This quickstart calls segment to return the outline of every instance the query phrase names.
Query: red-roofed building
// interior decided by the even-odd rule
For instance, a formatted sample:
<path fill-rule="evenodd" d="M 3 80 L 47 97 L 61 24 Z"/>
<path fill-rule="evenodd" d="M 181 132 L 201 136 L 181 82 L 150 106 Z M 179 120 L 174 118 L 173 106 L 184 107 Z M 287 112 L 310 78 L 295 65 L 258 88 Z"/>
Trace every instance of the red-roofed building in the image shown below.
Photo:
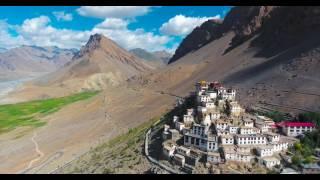
<path fill-rule="evenodd" d="M 282 129 L 282 132 L 286 134 L 288 136 L 297 136 L 304 133 L 313 131 L 315 128 L 316 127 L 314 123 L 308 122 L 283 122 L 278 124 Z"/>

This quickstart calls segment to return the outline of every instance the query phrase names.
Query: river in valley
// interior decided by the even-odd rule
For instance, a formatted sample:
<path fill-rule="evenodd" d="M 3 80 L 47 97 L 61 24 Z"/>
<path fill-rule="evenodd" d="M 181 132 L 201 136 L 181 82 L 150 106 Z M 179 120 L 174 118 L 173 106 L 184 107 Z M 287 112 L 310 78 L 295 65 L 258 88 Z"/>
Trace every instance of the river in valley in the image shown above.
<path fill-rule="evenodd" d="M 1 104 L 5 103 L 5 99 L 8 94 L 9 93 L 17 88 L 25 82 L 34 79 L 32 78 L 26 78 L 22 79 L 6 81 L 0 81 L 0 104 Z"/>

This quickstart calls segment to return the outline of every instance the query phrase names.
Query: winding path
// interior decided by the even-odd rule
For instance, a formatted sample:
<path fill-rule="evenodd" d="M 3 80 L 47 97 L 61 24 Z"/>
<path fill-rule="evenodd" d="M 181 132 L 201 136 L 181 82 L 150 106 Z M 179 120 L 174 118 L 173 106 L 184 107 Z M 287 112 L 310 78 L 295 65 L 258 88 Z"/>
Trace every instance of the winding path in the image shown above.
<path fill-rule="evenodd" d="M 36 140 L 35 139 L 37 135 L 37 134 L 35 131 L 34 134 L 32 138 L 31 139 L 32 143 L 33 142 L 35 146 L 35 151 L 37 152 L 38 156 L 38 157 L 30 161 L 28 165 L 27 169 L 30 169 L 32 167 L 33 163 L 40 160 L 44 155 L 44 153 L 40 151 L 39 146 Z"/>

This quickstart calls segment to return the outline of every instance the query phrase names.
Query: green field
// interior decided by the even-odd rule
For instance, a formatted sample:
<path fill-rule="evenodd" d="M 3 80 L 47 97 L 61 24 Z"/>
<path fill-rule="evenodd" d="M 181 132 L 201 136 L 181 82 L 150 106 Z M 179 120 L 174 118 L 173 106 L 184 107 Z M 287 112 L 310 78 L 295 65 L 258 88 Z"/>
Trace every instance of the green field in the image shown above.
<path fill-rule="evenodd" d="M 21 103 L 4 105 L 0 105 L 0 133 L 7 132 L 14 129 L 18 127 L 26 126 L 37 127 L 44 125 L 46 122 L 40 120 L 40 118 L 44 116 L 57 111 L 63 107 L 67 105 L 78 101 L 87 99 L 96 95 L 99 92 L 96 91 L 92 92 L 84 92 L 64 97 L 59 98 L 55 98 L 43 100 L 39 100 Z"/>

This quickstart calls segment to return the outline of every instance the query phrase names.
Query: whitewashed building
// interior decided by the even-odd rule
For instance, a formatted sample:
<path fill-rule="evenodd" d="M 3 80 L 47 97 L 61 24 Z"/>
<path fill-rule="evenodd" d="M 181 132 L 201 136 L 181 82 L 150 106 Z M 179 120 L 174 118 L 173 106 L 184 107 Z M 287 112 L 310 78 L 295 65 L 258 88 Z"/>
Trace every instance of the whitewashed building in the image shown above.
<path fill-rule="evenodd" d="M 221 137 L 220 135 L 222 145 L 233 145 L 234 143 L 234 137 L 231 135 L 222 135 Z"/>
<path fill-rule="evenodd" d="M 190 154 L 190 149 L 186 147 L 182 146 L 178 146 L 180 147 L 176 148 L 176 152 L 184 156 L 189 156 Z"/>
<path fill-rule="evenodd" d="M 239 127 L 237 126 L 228 126 L 229 133 L 232 134 L 237 134 L 239 129 Z"/>
<path fill-rule="evenodd" d="M 240 128 L 240 134 L 243 135 L 247 135 L 260 134 L 260 129 L 253 127 L 247 127 L 243 126 L 241 127 Z"/>
<path fill-rule="evenodd" d="M 175 124 L 175 128 L 179 131 L 181 132 L 185 127 L 184 123 L 177 121 Z"/>
<path fill-rule="evenodd" d="M 222 131 L 226 130 L 229 124 L 228 122 L 222 120 L 218 120 L 215 122 L 215 126 L 216 130 L 224 130 Z"/>
<path fill-rule="evenodd" d="M 185 164 L 185 157 L 179 154 L 174 154 L 174 159 L 177 164 L 183 167 Z"/>
<path fill-rule="evenodd" d="M 230 102 L 229 104 L 230 110 L 230 114 L 233 116 L 239 116 L 244 112 L 244 108 L 243 110 L 240 105 L 236 102 Z"/>
<path fill-rule="evenodd" d="M 207 162 L 215 164 L 218 164 L 222 162 L 221 160 L 221 156 L 220 153 L 216 152 L 208 152 L 207 155 Z"/>
<path fill-rule="evenodd" d="M 269 142 L 279 142 L 280 140 L 280 134 L 273 133 L 269 132 L 270 133 L 265 133 L 266 136 Z"/>
<path fill-rule="evenodd" d="M 171 142 L 164 142 L 163 145 L 163 153 L 166 158 L 170 158 L 174 156 L 174 153 L 176 149 L 176 146 Z"/>
<path fill-rule="evenodd" d="M 214 135 L 208 132 L 209 130 L 207 126 L 199 124 L 194 124 L 190 130 L 186 130 L 185 134 L 184 135 L 184 145 L 187 146 L 193 146 L 198 148 L 204 151 L 216 151 L 218 148 L 218 136 L 216 135 Z"/>
<path fill-rule="evenodd" d="M 237 144 L 242 145 L 262 145 L 267 143 L 267 140 L 265 136 L 259 134 L 253 135 L 241 135 L 237 134 L 236 136 L 235 134 L 235 139 Z"/>
<path fill-rule="evenodd" d="M 255 157 L 250 154 L 251 153 L 246 153 L 238 152 L 235 150 L 230 149 L 226 150 L 223 150 L 224 157 L 226 161 L 233 161 L 247 163 L 251 161 L 251 160 Z"/>
<path fill-rule="evenodd" d="M 263 164 L 268 168 L 271 168 L 277 165 L 280 165 L 280 160 L 278 158 L 274 157 L 264 157 L 262 160 Z"/>
<path fill-rule="evenodd" d="M 269 126 L 266 122 L 262 121 L 255 121 L 255 126 L 260 129 L 261 133 L 265 133 L 269 131 Z"/>
<path fill-rule="evenodd" d="M 245 127 L 249 127 L 253 128 L 254 127 L 254 123 L 253 120 L 247 119 L 243 119 L 243 124 Z"/>
<path fill-rule="evenodd" d="M 276 152 L 284 151 L 288 149 L 288 142 L 282 141 L 277 142 L 270 143 L 273 147 L 273 151 Z"/>
<path fill-rule="evenodd" d="M 271 145 L 266 145 L 264 146 L 260 146 L 256 148 L 257 154 L 258 156 L 263 157 L 272 156 L 274 152 L 273 150 L 273 146 Z"/>
<path fill-rule="evenodd" d="M 311 132 L 315 129 L 315 125 L 314 123 L 306 122 L 285 122 L 280 125 L 282 128 L 282 132 L 288 136 L 297 136 L 301 134 L 303 134 L 307 132 Z"/>

